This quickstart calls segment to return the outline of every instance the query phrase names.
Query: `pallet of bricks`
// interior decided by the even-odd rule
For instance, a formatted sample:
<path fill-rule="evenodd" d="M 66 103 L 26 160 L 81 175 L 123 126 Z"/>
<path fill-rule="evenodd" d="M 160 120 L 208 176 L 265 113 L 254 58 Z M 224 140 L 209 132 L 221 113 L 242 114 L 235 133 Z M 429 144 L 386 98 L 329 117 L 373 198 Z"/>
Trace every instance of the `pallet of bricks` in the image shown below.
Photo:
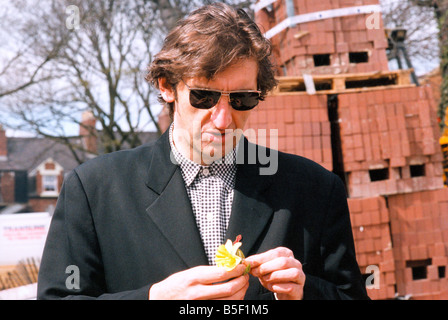
<path fill-rule="evenodd" d="M 284 1 L 277 0 L 256 9 L 256 21 L 269 37 L 273 44 L 278 73 L 279 85 L 251 114 L 246 128 L 273 130 L 279 134 L 270 136 L 278 143 L 278 150 L 305 156 L 338 174 L 346 183 L 357 258 L 362 273 L 365 277 L 369 296 L 373 299 L 447 299 L 448 217 L 448 189 L 443 186 L 443 156 L 438 142 L 440 138 L 432 93 L 428 87 L 418 87 L 411 83 L 409 70 L 389 71 L 386 53 L 387 41 L 381 19 L 378 28 L 367 28 L 366 20 L 370 14 L 348 15 L 300 23 L 277 29 L 291 14 L 291 7 L 298 16 L 340 9 L 379 4 L 377 0 L 365 1 L 335 0 L 314 1 L 308 0 Z M 305 75 L 312 75 L 314 93 L 310 94 L 309 85 L 306 81 Z M 253 135 L 252 141 L 261 143 L 259 138 Z M 266 141 L 267 146 L 276 146 L 270 141 Z"/>
<path fill-rule="evenodd" d="M 392 279 L 386 275 L 390 270 L 389 261 L 383 261 L 387 265 L 386 269 L 380 268 L 386 286 L 394 285 L 396 296 L 417 299 L 437 299 L 446 297 L 447 279 L 445 270 L 447 266 L 448 230 L 448 209 L 447 205 L 448 189 L 443 186 L 442 154 L 438 144 L 438 127 L 430 93 L 425 87 L 387 89 L 379 91 L 339 95 L 341 136 L 344 164 L 350 207 L 357 208 L 365 202 L 374 201 L 384 202 L 383 215 L 388 213 L 389 217 L 388 228 L 391 235 L 391 253 L 394 257 L 395 283 L 391 283 Z M 372 224 L 372 215 L 366 215 L 369 205 L 361 212 L 351 210 L 354 234 L 359 236 L 359 229 Z M 356 241 L 358 256 L 368 252 L 362 243 L 371 237 L 367 233 L 365 239 Z M 386 297 L 380 290 L 369 290 L 374 297 L 378 295 L 382 298 L 393 298 L 389 292 Z M 361 260 L 360 265 L 365 267 L 365 262 Z"/>
<path fill-rule="evenodd" d="M 327 99 L 326 95 L 269 95 L 265 101 L 261 102 L 259 107 L 252 112 L 249 118 L 245 132 L 249 140 L 269 147 L 290 153 L 302 155 L 319 163 L 329 170 L 332 170 L 331 125 L 328 120 Z M 260 135 L 261 129 L 266 131 L 266 138 L 264 141 L 264 133 Z"/>
<path fill-rule="evenodd" d="M 375 16 L 377 25 L 371 28 L 366 28 L 366 20 L 371 14 L 344 15 L 323 19 L 308 17 L 314 13 L 322 13 L 322 17 L 336 10 L 355 10 L 380 4 L 378 0 L 323 0 L 319 1 L 301 0 L 289 0 L 283 1 L 277 0 L 262 9 L 256 10 L 255 18 L 261 29 L 270 39 L 274 46 L 275 59 L 283 75 L 297 76 L 303 73 L 320 74 L 365 73 L 388 69 L 388 60 L 385 50 L 388 46 L 381 16 Z M 291 25 L 285 29 L 279 28 L 291 15 L 290 10 L 294 10 L 294 15 L 311 21 Z M 283 31 L 277 33 L 278 29 Z"/>
<path fill-rule="evenodd" d="M 434 120 L 427 89 L 408 86 L 401 88 L 374 90 L 338 94 L 340 135 L 342 159 L 358 260 L 362 272 L 368 279 L 369 266 L 379 266 L 381 288 L 368 288 L 369 296 L 374 299 L 392 299 L 397 297 L 430 298 L 444 297 L 443 287 L 448 288 L 446 281 L 448 230 L 448 189 L 443 187 L 443 174 L 441 150 L 437 146 L 437 124 Z M 327 110 L 328 96 L 324 94 L 313 95 L 292 93 L 277 95 L 270 95 L 251 116 L 248 124 L 248 128 L 278 130 L 278 150 L 309 157 L 331 171 L 333 167 L 333 153 L 331 125 Z M 409 237 L 408 230 L 402 230 L 411 222 L 423 232 Z M 428 210 L 415 212 L 422 198 L 431 201 L 424 206 Z M 399 96 L 402 102 L 389 102 Z M 385 97 L 386 103 L 374 102 Z M 356 104 L 345 101 L 358 100 Z M 406 200 L 406 206 L 402 202 L 403 196 Z M 394 103 L 399 105 L 397 112 Z M 420 268 L 421 275 L 416 274 Z M 394 113 L 387 116 L 386 112 Z"/>

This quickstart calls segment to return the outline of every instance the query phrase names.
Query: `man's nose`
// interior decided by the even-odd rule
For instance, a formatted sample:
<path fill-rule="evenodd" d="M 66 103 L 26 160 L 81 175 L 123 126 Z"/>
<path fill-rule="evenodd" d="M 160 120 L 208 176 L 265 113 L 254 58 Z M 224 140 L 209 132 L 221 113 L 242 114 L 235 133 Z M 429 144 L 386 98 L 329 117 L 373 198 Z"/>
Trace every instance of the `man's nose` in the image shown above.
<path fill-rule="evenodd" d="M 214 108 L 212 115 L 212 120 L 214 124 L 217 129 L 227 129 L 230 125 L 232 121 L 232 108 L 229 103 L 229 99 L 228 95 L 223 94 L 217 104 Z"/>

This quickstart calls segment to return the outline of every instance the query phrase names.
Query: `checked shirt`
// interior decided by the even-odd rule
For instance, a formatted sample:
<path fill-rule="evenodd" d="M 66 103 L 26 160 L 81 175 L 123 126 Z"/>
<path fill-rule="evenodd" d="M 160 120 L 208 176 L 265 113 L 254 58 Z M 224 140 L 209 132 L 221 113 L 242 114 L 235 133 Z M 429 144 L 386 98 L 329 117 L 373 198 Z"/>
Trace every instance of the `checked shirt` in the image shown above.
<path fill-rule="evenodd" d="M 216 265 L 214 259 L 218 246 L 224 243 L 224 239 L 230 217 L 233 199 L 236 173 L 237 168 L 236 163 L 236 153 L 235 149 L 227 154 L 223 158 L 216 161 L 207 166 L 196 163 L 187 158 L 178 151 L 174 145 L 172 132 L 173 128 L 173 123 L 169 129 L 169 139 L 172 152 L 177 163 L 180 167 L 192 208 L 208 260 L 210 265 Z"/>

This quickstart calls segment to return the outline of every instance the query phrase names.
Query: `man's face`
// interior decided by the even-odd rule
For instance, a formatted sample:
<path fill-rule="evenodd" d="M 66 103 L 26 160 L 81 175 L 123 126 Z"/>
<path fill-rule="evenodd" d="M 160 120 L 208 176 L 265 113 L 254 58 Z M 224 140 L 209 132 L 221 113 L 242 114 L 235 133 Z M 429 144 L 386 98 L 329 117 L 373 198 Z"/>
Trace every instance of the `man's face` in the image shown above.
<path fill-rule="evenodd" d="M 229 103 L 228 95 L 222 95 L 217 104 L 212 109 L 198 109 L 191 106 L 189 99 L 190 90 L 181 81 L 177 87 L 177 99 L 175 103 L 174 120 L 174 142 L 178 150 L 185 156 L 194 161 L 203 164 L 209 164 L 213 161 L 222 157 L 234 148 L 240 137 L 251 111 L 238 111 L 233 109 Z M 258 66 L 256 61 L 249 59 L 235 63 L 211 80 L 198 77 L 182 79 L 191 88 L 202 88 L 226 91 L 245 90 L 257 90 L 257 80 Z"/>

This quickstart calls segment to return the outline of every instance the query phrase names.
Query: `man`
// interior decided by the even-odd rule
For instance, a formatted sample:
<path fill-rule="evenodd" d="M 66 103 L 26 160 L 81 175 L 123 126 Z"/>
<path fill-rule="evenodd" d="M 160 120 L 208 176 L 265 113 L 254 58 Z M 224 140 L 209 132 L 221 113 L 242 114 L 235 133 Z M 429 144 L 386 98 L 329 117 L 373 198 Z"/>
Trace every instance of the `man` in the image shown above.
<path fill-rule="evenodd" d="M 150 66 L 147 79 L 160 90 L 160 98 L 169 108 L 174 123 L 157 142 L 134 149 L 101 156 L 80 166 L 66 178 L 51 225 L 40 269 L 37 298 L 167 299 L 367 299 L 366 293 L 356 260 L 344 186 L 338 178 L 315 163 L 300 157 L 269 150 L 251 144 L 241 135 L 251 111 L 276 84 L 270 57 L 270 44 L 243 10 L 235 10 L 223 3 L 201 7 L 179 23 L 167 37 L 163 47 Z M 242 235 L 242 250 L 247 258 L 231 272 L 215 265 L 215 253 L 219 244 Z M 262 174 L 263 164 L 254 160 L 259 153 L 270 154 L 277 163 L 275 173 Z M 250 263 L 250 275 L 244 273 Z"/>

